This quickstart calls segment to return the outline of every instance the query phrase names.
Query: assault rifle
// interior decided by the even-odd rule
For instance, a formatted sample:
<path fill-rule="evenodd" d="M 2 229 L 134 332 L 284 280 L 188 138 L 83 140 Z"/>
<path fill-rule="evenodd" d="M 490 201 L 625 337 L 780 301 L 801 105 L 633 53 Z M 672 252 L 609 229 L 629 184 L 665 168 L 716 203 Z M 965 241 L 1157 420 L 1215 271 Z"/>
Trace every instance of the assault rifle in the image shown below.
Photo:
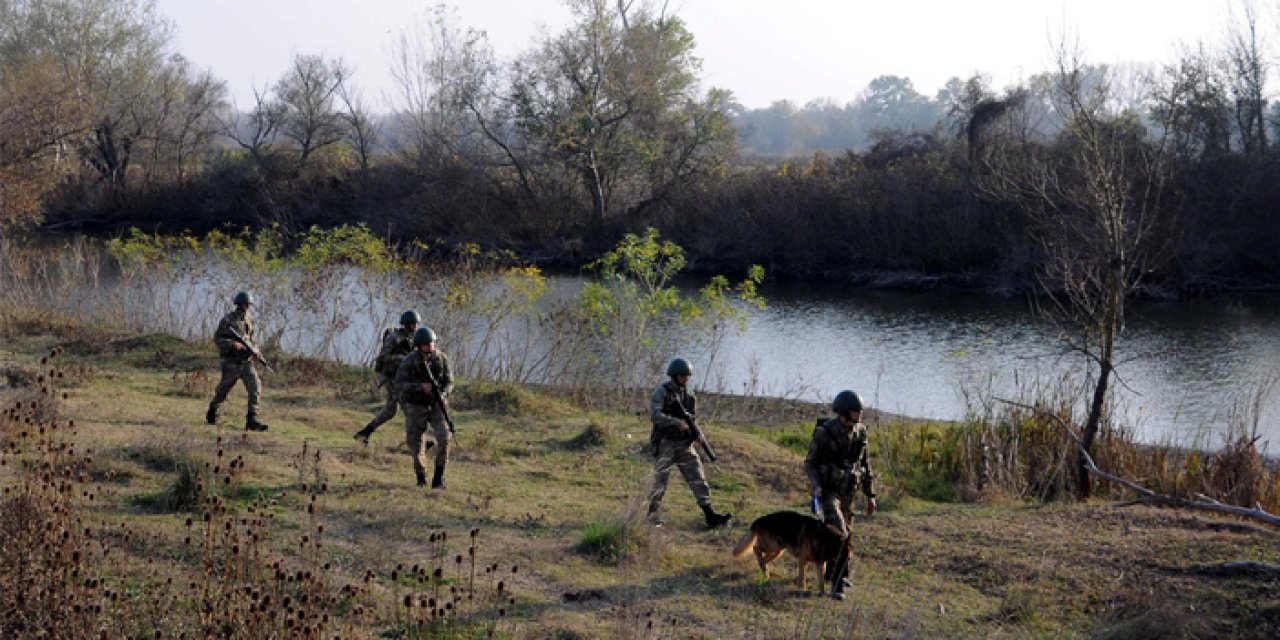
<path fill-rule="evenodd" d="M 228 327 L 227 330 L 232 337 L 243 344 L 250 353 L 250 358 L 258 362 L 270 373 L 275 374 L 274 370 L 262 354 L 258 347 L 239 333 L 234 328 Z"/>
<path fill-rule="evenodd" d="M 710 446 L 704 434 L 698 426 L 694 416 L 684 406 L 678 397 L 674 397 L 676 409 L 680 412 L 680 417 L 686 421 L 695 440 L 700 446 L 706 454 L 710 461 L 716 461 L 717 457 Z"/>
<path fill-rule="evenodd" d="M 437 380 L 428 363 L 424 363 L 424 367 L 431 386 L 431 397 L 439 406 L 451 434 L 456 434 L 456 430 L 455 425 L 449 413 L 447 403 L 444 397 Z"/>

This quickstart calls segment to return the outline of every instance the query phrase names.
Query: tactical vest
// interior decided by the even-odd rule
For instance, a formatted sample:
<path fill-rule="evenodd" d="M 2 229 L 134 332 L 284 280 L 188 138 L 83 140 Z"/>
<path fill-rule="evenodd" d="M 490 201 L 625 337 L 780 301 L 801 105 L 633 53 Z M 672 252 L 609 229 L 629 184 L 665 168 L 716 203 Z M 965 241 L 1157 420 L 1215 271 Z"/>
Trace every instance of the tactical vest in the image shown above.
<path fill-rule="evenodd" d="M 841 434 L 837 419 L 819 419 L 817 428 L 824 432 L 826 441 L 836 454 L 833 463 L 832 456 L 825 456 L 823 461 L 819 466 L 819 474 L 824 487 L 832 488 L 843 494 L 851 493 L 855 490 L 861 473 L 858 464 L 868 442 L 866 427 L 857 426 L 846 435 Z"/>

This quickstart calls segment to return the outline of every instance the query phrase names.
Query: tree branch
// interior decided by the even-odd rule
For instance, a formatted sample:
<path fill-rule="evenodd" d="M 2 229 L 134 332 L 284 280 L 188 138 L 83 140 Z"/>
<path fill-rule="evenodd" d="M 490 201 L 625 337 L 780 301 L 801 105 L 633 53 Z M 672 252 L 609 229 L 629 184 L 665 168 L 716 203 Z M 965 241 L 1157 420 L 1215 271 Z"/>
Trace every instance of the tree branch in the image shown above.
<path fill-rule="evenodd" d="M 1156 506 L 1163 506 L 1188 508 L 1228 514 L 1250 518 L 1280 528 L 1280 517 L 1264 510 L 1258 502 L 1252 509 L 1222 503 L 1203 495 L 1197 494 L 1197 500 L 1189 500 L 1157 493 L 1130 480 L 1105 472 L 1098 468 L 1092 458 L 1083 446 L 1080 438 L 1069 423 L 1056 414 L 1028 404 L 1001 398 L 995 398 L 1000 402 L 1032 411 L 1038 415 L 1047 417 L 1056 422 L 1065 429 L 1075 443 L 1084 461 L 1085 468 L 1092 474 L 1100 478 L 1128 488 L 1139 494 L 1147 502 Z"/>

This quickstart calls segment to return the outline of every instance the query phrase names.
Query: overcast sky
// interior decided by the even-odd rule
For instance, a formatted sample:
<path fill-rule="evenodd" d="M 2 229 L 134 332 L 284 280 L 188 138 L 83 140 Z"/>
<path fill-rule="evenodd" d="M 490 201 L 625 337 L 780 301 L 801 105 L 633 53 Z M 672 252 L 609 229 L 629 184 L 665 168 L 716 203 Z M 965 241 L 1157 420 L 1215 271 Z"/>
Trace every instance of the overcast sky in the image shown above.
<path fill-rule="evenodd" d="M 889 74 L 909 77 L 918 91 L 932 97 L 948 78 L 986 72 L 999 88 L 1049 67 L 1049 40 L 1066 30 L 1080 41 L 1090 62 L 1171 62 L 1180 43 L 1221 42 L 1231 1 L 1227 0 L 669 0 L 669 9 L 682 17 L 697 40 L 697 55 L 704 60 L 703 84 L 730 89 L 747 108 L 761 108 L 784 98 L 799 104 L 827 96 L 842 104 L 855 99 L 873 77 Z M 199 67 L 207 67 L 227 82 L 231 94 L 243 108 L 251 101 L 254 89 L 280 78 L 293 52 L 341 57 L 355 67 L 357 84 L 374 100 L 391 89 L 387 59 L 394 36 L 408 26 L 420 22 L 436 2 L 420 0 L 157 0 L 158 11 L 176 24 L 178 49 Z M 454 3 L 461 26 L 484 30 L 498 55 L 508 57 L 528 48 L 543 28 L 556 33 L 568 23 L 569 13 L 560 0 L 460 0 Z M 1268 16 L 1264 21 L 1264 35 L 1277 32 Z"/>

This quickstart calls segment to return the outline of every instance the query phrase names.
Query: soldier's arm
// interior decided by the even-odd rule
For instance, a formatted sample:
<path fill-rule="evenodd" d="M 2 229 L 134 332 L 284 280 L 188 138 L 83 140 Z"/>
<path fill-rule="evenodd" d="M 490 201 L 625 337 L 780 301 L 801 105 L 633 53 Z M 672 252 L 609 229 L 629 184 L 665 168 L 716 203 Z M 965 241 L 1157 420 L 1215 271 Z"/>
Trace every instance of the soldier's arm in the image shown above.
<path fill-rule="evenodd" d="M 822 453 L 825 448 L 825 433 L 823 428 L 820 426 L 815 429 L 804 464 L 804 470 L 812 488 L 821 486 L 821 480 L 820 467 L 822 463 Z"/>
<path fill-rule="evenodd" d="M 396 348 L 399 341 L 399 339 L 395 331 L 391 331 L 383 340 L 382 345 L 377 358 L 385 360 L 387 357 L 392 355 Z"/>
<path fill-rule="evenodd" d="M 665 435 L 671 435 L 680 431 L 680 426 L 684 425 L 683 419 L 672 416 L 663 412 L 667 394 L 665 385 L 659 385 L 651 395 L 649 405 L 651 422 Z"/>
<path fill-rule="evenodd" d="M 873 487 L 873 475 L 869 465 L 869 458 L 868 454 L 869 444 L 864 444 L 860 458 L 859 465 L 861 469 L 861 487 L 864 494 L 869 498 L 875 498 L 875 493 Z"/>
<path fill-rule="evenodd" d="M 436 376 L 442 396 L 446 396 L 452 391 L 454 384 L 454 380 L 451 373 L 451 369 L 447 355 L 439 352 L 440 370 L 440 375 Z"/>
<path fill-rule="evenodd" d="M 214 340 L 220 351 L 228 352 L 236 349 L 236 344 L 240 341 L 231 336 L 231 323 L 225 316 L 221 320 L 214 334 Z"/>

